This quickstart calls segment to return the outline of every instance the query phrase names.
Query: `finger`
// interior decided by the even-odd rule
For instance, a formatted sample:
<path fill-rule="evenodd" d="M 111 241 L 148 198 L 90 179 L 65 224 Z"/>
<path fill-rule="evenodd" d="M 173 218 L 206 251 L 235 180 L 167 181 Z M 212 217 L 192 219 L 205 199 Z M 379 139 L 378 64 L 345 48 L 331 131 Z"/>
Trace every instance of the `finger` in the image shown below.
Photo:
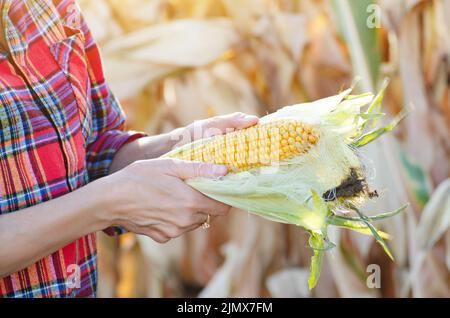
<path fill-rule="evenodd" d="M 182 188 L 176 188 L 180 190 L 176 192 L 181 194 L 178 198 L 180 204 L 181 202 L 183 207 L 182 209 L 183 211 L 176 214 L 176 217 L 174 213 L 174 222 L 176 224 L 180 222 L 180 221 L 188 225 L 189 225 L 185 217 L 191 222 L 196 222 L 191 218 L 197 213 L 201 213 L 215 215 L 219 216 L 226 215 L 229 211 L 231 207 L 224 203 L 212 199 L 182 182 L 178 182 L 182 185 Z"/>
<path fill-rule="evenodd" d="M 212 199 L 198 192 L 195 192 L 194 196 L 195 195 L 194 199 L 196 203 L 195 205 L 195 209 L 200 212 L 207 214 L 209 214 L 212 216 L 222 216 L 227 215 L 231 207 L 230 206 L 226 204 Z"/>
<path fill-rule="evenodd" d="M 208 221 L 208 215 L 207 213 L 202 212 L 198 212 L 193 215 L 193 223 L 194 221 L 196 225 L 201 225 Z M 211 215 L 209 218 L 210 219 L 211 219 Z"/>
<path fill-rule="evenodd" d="M 196 224 L 193 224 L 189 226 L 182 228 L 177 227 L 172 225 L 158 225 L 153 227 L 153 231 L 155 231 L 155 233 L 159 233 L 158 237 L 166 238 L 168 237 L 170 239 L 177 238 L 183 235 L 196 229 L 206 222 L 205 220 L 204 222 Z M 211 216 L 210 221 L 212 218 Z"/>
<path fill-rule="evenodd" d="M 257 124 L 259 120 L 260 119 L 256 116 L 240 113 L 236 113 L 231 116 L 228 123 L 230 128 L 238 129 L 242 129 L 247 128 L 253 126 Z"/>
<path fill-rule="evenodd" d="M 205 136 L 210 137 L 222 133 L 226 133 L 238 129 L 242 129 L 250 127 L 258 123 L 259 119 L 257 116 L 249 115 L 242 113 L 235 113 L 227 115 L 215 117 L 206 122 L 205 129 Z"/>
<path fill-rule="evenodd" d="M 146 229 L 135 231 L 136 234 L 144 235 L 152 239 L 158 243 L 159 243 L 163 244 L 168 242 L 170 239 L 167 235 L 163 234 L 165 233 L 159 229 L 157 229 L 154 227 L 150 228 L 152 229 Z"/>
<path fill-rule="evenodd" d="M 195 224 L 185 229 L 185 233 L 187 233 L 195 230 L 201 226 L 201 224 Z"/>
<path fill-rule="evenodd" d="M 197 225 L 201 225 L 200 226 L 209 221 L 210 224 L 214 223 L 214 222 L 217 218 L 217 216 L 209 215 L 209 220 L 208 218 L 208 214 L 206 214 L 202 212 L 199 212 L 194 216 L 197 221 L 198 219 Z"/>
<path fill-rule="evenodd" d="M 172 160 L 170 167 L 170 171 L 171 175 L 179 178 L 183 180 L 200 177 L 213 179 L 221 177 L 227 175 L 228 171 L 227 167 L 223 165 L 218 165 L 206 163 L 197 162 L 193 162 L 178 160 Z"/>
<path fill-rule="evenodd" d="M 172 224 L 157 224 L 159 225 L 155 225 L 151 228 L 160 233 L 162 233 L 163 236 L 171 238 L 176 238 L 180 236 L 185 233 L 185 230 L 178 227 Z"/>

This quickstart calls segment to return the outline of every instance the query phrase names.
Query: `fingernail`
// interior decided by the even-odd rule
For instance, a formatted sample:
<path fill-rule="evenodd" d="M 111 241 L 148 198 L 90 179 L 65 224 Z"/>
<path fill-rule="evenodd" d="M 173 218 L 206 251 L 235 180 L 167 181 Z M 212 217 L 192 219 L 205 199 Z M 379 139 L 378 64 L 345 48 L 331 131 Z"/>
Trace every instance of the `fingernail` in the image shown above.
<path fill-rule="evenodd" d="M 226 166 L 222 165 L 214 165 L 212 169 L 212 172 L 215 176 L 219 176 L 218 177 L 226 175 L 228 172 L 228 170 Z"/>

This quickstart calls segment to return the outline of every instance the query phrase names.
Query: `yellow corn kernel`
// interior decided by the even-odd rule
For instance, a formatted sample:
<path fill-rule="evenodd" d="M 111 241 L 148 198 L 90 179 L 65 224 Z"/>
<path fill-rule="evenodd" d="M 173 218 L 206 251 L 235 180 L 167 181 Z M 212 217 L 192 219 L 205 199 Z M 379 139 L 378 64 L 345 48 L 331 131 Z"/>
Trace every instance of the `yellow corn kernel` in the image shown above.
<path fill-rule="evenodd" d="M 269 166 L 305 153 L 318 142 L 319 137 L 313 126 L 294 119 L 287 119 L 285 120 L 277 120 L 269 123 L 259 124 L 253 127 L 233 132 L 223 135 L 216 136 L 202 143 L 196 145 L 191 148 L 172 155 L 172 157 L 185 160 L 207 162 L 218 164 L 225 164 L 231 172 L 238 172 L 262 166 Z"/>

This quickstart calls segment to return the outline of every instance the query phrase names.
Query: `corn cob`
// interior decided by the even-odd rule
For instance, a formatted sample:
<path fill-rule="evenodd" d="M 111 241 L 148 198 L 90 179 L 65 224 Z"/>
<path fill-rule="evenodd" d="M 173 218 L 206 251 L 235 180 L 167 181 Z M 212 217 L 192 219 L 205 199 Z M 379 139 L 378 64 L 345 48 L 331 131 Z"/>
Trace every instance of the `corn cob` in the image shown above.
<path fill-rule="evenodd" d="M 196 161 L 226 165 L 231 172 L 239 172 L 257 167 L 269 166 L 284 160 L 289 159 L 307 152 L 310 148 L 318 142 L 318 134 L 312 126 L 295 119 L 283 119 L 261 124 L 245 129 L 228 133 L 228 134 L 215 136 L 201 143 L 197 143 L 176 153 L 171 156 L 173 158 L 190 161 Z"/>

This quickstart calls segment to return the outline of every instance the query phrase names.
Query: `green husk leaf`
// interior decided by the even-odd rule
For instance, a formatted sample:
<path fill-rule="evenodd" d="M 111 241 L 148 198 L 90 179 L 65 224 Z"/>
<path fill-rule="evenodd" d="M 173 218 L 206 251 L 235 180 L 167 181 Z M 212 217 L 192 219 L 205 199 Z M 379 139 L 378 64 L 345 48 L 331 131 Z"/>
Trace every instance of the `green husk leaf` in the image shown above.
<path fill-rule="evenodd" d="M 365 146 L 375 140 L 382 136 L 384 134 L 393 130 L 399 123 L 402 120 L 409 114 L 410 110 L 411 109 L 407 108 L 401 111 L 390 123 L 383 127 L 374 130 L 361 136 L 355 140 L 351 143 L 351 146 L 358 148 Z"/>
<path fill-rule="evenodd" d="M 328 224 L 339 227 L 348 229 L 367 235 L 373 235 L 372 232 L 362 220 L 357 220 L 349 219 L 338 216 L 329 216 L 327 220 Z M 390 235 L 382 231 L 377 230 L 378 235 L 382 238 L 385 239 L 390 239 Z"/>
<path fill-rule="evenodd" d="M 310 271 L 310 275 L 308 280 L 309 290 L 313 289 L 316 285 L 320 277 L 323 262 L 323 258 L 325 249 L 325 240 L 322 234 L 312 232 L 310 238 L 309 243 L 314 252 L 314 254 L 311 259 Z"/>
<path fill-rule="evenodd" d="M 387 77 L 383 82 L 381 88 L 379 92 L 375 97 L 373 101 L 369 107 L 366 113 L 367 114 L 371 114 L 376 107 L 378 113 L 380 113 L 385 92 L 389 84 L 390 81 Z M 381 116 L 377 117 L 373 120 L 372 127 L 376 127 L 375 126 L 378 120 Z M 367 122 L 363 125 L 362 129 L 364 129 L 367 123 Z"/>
<path fill-rule="evenodd" d="M 373 120 L 375 121 L 376 120 L 386 115 L 386 113 L 361 113 L 363 114 L 359 114 L 358 117 L 361 118 L 366 121 Z"/>
<path fill-rule="evenodd" d="M 332 214 L 327 217 L 327 223 L 336 226 L 353 230 L 363 234 L 369 235 L 373 234 L 371 229 L 366 225 L 365 220 L 360 217 L 348 217 L 337 215 Z M 404 211 L 410 204 L 408 203 L 398 209 L 388 212 L 383 213 L 370 217 L 366 216 L 366 222 L 375 222 L 390 218 Z M 380 230 L 376 230 L 379 236 L 384 239 L 390 239 L 390 235 Z"/>
<path fill-rule="evenodd" d="M 393 211 L 377 214 L 379 215 L 371 216 L 367 216 L 366 219 L 370 222 L 375 222 L 390 218 L 404 211 L 411 204 L 407 203 L 406 204 L 399 208 Z M 337 219 L 341 219 L 349 221 L 355 221 L 360 222 L 363 220 L 359 217 L 350 217 L 334 215 L 332 217 Z"/>
<path fill-rule="evenodd" d="M 410 203 L 406 203 L 401 207 L 393 211 L 381 213 L 377 215 L 368 217 L 369 222 L 375 222 L 380 221 L 385 219 L 390 218 L 399 214 L 407 209 L 410 205 Z"/>
<path fill-rule="evenodd" d="M 353 210 L 358 213 L 358 214 L 366 225 L 369 228 L 377 242 L 381 245 L 383 249 L 386 253 L 391 259 L 392 260 L 394 260 L 392 253 L 384 240 L 379 234 L 378 230 L 371 224 L 367 217 L 362 213 L 355 206 L 351 206 Z"/>
<path fill-rule="evenodd" d="M 333 0 L 331 3 L 337 18 L 339 30 L 342 34 L 345 41 L 348 46 L 352 61 L 354 74 L 359 76 L 363 79 L 360 84 L 364 90 L 373 90 L 379 78 L 380 72 L 381 56 L 379 38 L 379 29 L 375 27 L 367 27 L 367 23 L 369 16 L 367 9 L 370 5 L 376 2 L 373 0 Z"/>
<path fill-rule="evenodd" d="M 344 100 L 352 100 L 356 99 L 361 98 L 372 96 L 373 96 L 373 94 L 369 92 L 365 92 L 367 93 L 364 93 L 356 95 L 349 95 L 344 98 Z"/>
<path fill-rule="evenodd" d="M 382 117 L 386 115 L 385 113 L 381 113 L 382 102 L 384 97 L 385 91 L 389 83 L 389 79 L 385 79 L 383 82 L 382 87 L 380 91 L 373 99 L 366 112 L 358 115 L 354 120 L 361 119 L 363 120 L 354 136 L 360 136 L 364 131 L 369 121 L 372 121 L 372 127 L 376 127 L 375 126 L 378 120 Z M 375 111 L 376 108 L 376 113 Z"/>

